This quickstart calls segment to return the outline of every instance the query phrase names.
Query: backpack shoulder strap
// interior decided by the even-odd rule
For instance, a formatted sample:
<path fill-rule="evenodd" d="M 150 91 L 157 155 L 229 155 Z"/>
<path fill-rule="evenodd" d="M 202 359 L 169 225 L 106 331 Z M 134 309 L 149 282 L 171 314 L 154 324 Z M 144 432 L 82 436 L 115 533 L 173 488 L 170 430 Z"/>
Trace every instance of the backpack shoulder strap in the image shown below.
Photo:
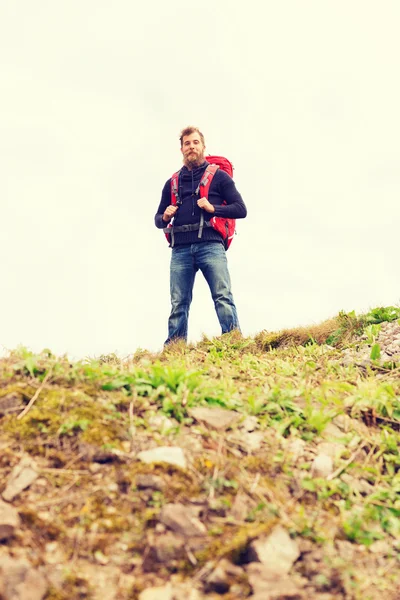
<path fill-rule="evenodd" d="M 174 205 L 178 203 L 179 203 L 179 197 L 178 193 L 179 179 L 180 170 L 178 171 L 172 175 L 171 180 L 171 204 Z"/>
<path fill-rule="evenodd" d="M 196 191 L 196 194 L 200 194 L 200 198 L 208 198 L 209 189 L 213 178 L 215 174 L 219 168 L 219 166 L 215 164 L 209 164 L 206 169 Z M 198 238 L 201 238 L 203 230 L 204 224 L 204 211 L 201 209 L 200 224 Z"/>
<path fill-rule="evenodd" d="M 197 195 L 199 193 L 201 198 L 208 198 L 208 194 L 211 183 L 213 178 L 215 174 L 219 168 L 219 166 L 215 164 L 209 164 L 206 169 L 200 182 L 197 190 L 196 191 Z"/>

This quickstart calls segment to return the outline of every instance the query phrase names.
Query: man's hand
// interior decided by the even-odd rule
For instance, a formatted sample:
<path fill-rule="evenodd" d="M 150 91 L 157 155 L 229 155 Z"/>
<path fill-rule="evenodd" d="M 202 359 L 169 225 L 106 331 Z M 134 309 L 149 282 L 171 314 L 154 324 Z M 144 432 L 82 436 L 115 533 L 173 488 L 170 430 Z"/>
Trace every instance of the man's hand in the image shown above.
<path fill-rule="evenodd" d="M 169 222 L 175 214 L 178 209 L 179 208 L 175 205 L 170 205 L 165 210 L 162 218 L 164 222 Z"/>
<path fill-rule="evenodd" d="M 213 205 L 205 198 L 200 198 L 197 202 L 198 206 L 203 209 L 207 212 L 210 213 L 214 213 L 215 211 L 215 209 Z"/>

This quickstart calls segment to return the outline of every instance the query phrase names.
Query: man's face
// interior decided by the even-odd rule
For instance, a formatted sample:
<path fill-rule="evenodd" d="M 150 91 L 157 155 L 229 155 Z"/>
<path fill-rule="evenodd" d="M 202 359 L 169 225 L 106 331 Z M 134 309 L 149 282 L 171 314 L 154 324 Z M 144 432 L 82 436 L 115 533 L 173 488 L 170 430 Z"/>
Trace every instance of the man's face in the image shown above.
<path fill-rule="evenodd" d="M 196 167 L 202 165 L 205 159 L 204 156 L 205 147 L 202 142 L 200 136 L 199 132 L 195 132 L 191 134 L 183 137 L 181 151 L 183 155 L 183 161 L 185 165 L 189 168 Z"/>

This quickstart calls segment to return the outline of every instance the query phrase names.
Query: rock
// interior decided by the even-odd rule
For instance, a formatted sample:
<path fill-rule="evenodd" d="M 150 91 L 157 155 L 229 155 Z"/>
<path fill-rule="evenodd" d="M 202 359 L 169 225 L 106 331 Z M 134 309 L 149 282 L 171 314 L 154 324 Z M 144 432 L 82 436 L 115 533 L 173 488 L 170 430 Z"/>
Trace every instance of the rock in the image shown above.
<path fill-rule="evenodd" d="M 6 540 L 14 535 L 16 529 L 20 524 L 20 520 L 18 512 L 14 507 L 0 500 L 0 541 Z"/>
<path fill-rule="evenodd" d="M 234 423 L 240 419 L 240 414 L 236 412 L 216 407 L 215 408 L 197 407 L 188 411 L 190 416 L 194 418 L 195 420 L 203 423 L 217 430 L 226 430 Z"/>
<path fill-rule="evenodd" d="M 46 563 L 53 565 L 57 565 L 58 564 L 62 565 L 66 558 L 64 553 L 61 548 L 59 543 L 54 541 L 55 542 L 50 542 L 46 544 L 45 549 L 45 557 Z"/>
<path fill-rule="evenodd" d="M 232 564 L 227 559 L 222 559 L 217 566 L 205 579 L 205 587 L 207 592 L 215 592 L 219 594 L 224 594 L 230 591 L 234 578 L 239 579 L 243 577 L 244 572 L 242 568 Z"/>
<path fill-rule="evenodd" d="M 374 488 L 369 482 L 364 479 L 359 479 L 347 473 L 343 473 L 340 478 L 350 487 L 352 491 L 355 491 L 363 495 L 367 495 L 373 492 Z"/>
<path fill-rule="evenodd" d="M 325 428 L 322 433 L 322 437 L 327 438 L 332 438 L 334 439 L 343 437 L 343 431 L 336 425 L 332 422 L 329 422 Z"/>
<path fill-rule="evenodd" d="M 258 421 L 257 417 L 253 416 L 247 416 L 241 424 L 240 422 L 240 427 L 242 428 L 249 433 L 255 431 L 258 427 Z"/>
<path fill-rule="evenodd" d="M 157 429 L 163 432 L 176 428 L 177 423 L 170 419 L 164 415 L 160 414 L 155 414 L 149 418 L 149 424 L 152 428 Z"/>
<path fill-rule="evenodd" d="M 240 445 L 249 453 L 254 452 L 260 449 L 263 441 L 265 437 L 262 432 L 254 432 L 250 433 L 242 433 Z"/>
<path fill-rule="evenodd" d="M 354 363 L 354 357 L 348 356 L 344 356 L 341 361 L 340 364 L 345 367 L 350 366 Z"/>
<path fill-rule="evenodd" d="M 29 487 L 38 477 L 37 467 L 35 462 L 28 456 L 24 456 L 11 473 L 7 483 L 6 488 L 2 495 L 3 499 L 10 502 L 25 489 Z"/>
<path fill-rule="evenodd" d="M 204 596 L 196 589 L 194 588 L 192 583 L 190 581 L 188 584 L 174 585 L 172 591 L 172 600 L 203 600 Z"/>
<path fill-rule="evenodd" d="M 183 450 L 179 447 L 160 446 L 146 451 L 143 451 L 137 454 L 137 458 L 146 464 L 163 462 L 177 466 L 183 469 L 185 469 L 187 465 L 185 456 Z"/>
<path fill-rule="evenodd" d="M 81 456 L 82 460 L 89 462 L 94 462 L 103 464 L 105 463 L 116 462 L 120 460 L 116 450 L 111 450 L 103 449 L 93 444 L 81 441 L 79 444 L 79 452 Z"/>
<path fill-rule="evenodd" d="M 168 532 L 149 537 L 149 551 L 143 563 L 143 570 L 146 572 L 150 572 L 154 570 L 154 563 L 160 563 L 170 568 L 175 561 L 183 559 L 185 556 L 185 540 L 169 531 Z"/>
<path fill-rule="evenodd" d="M 90 582 L 92 589 L 89 597 L 92 600 L 115 600 L 129 597 L 127 589 L 127 594 L 122 596 L 121 584 L 123 581 L 121 570 L 114 565 L 102 565 L 86 563 L 82 570 L 82 574 L 88 583 Z M 88 598 L 88 590 L 76 591 L 72 600 Z M 65 590 L 60 589 L 61 598 L 65 598 Z M 65 566 L 64 568 L 64 579 L 65 577 Z"/>
<path fill-rule="evenodd" d="M 343 432 L 346 433 L 351 429 L 351 417 L 345 414 L 340 414 L 335 417 L 334 417 L 332 422 Z"/>
<path fill-rule="evenodd" d="M 203 523 L 196 517 L 194 515 L 192 510 L 182 504 L 174 504 L 172 503 L 164 505 L 159 516 L 159 521 L 176 533 L 187 538 L 205 535 L 207 531 Z"/>
<path fill-rule="evenodd" d="M 225 594 L 229 591 L 230 587 L 229 578 L 227 574 L 221 566 L 217 566 L 207 578 L 205 582 L 205 592 L 215 592 L 219 594 Z"/>
<path fill-rule="evenodd" d="M 245 521 L 250 510 L 253 504 L 252 500 L 246 494 L 239 492 L 235 497 L 233 504 L 230 511 L 231 516 L 237 521 Z"/>
<path fill-rule="evenodd" d="M 304 454 L 306 443 L 305 441 L 300 438 L 295 438 L 289 442 L 287 449 L 288 449 L 289 454 L 291 454 L 294 462 L 296 463 Z"/>
<path fill-rule="evenodd" d="M 31 567 L 28 561 L 15 559 L 3 556 L 0 565 L 0 598 L 3 600 L 42 600 L 48 591 L 48 584 L 42 575 Z"/>
<path fill-rule="evenodd" d="M 202 600 L 202 597 L 198 591 L 191 585 L 185 585 L 185 584 L 173 586 L 169 583 L 166 586 L 149 588 L 140 593 L 139 600 Z"/>
<path fill-rule="evenodd" d="M 325 455 L 331 457 L 332 459 L 339 458 L 342 453 L 345 449 L 344 445 L 332 442 L 321 442 L 317 447 L 317 455 Z"/>
<path fill-rule="evenodd" d="M 304 593 L 295 582 L 286 575 L 277 575 L 273 576 L 269 570 L 264 565 L 253 563 L 246 567 L 249 581 L 254 593 L 251 597 L 252 600 L 306 600 Z"/>
<path fill-rule="evenodd" d="M 168 584 L 160 587 L 148 588 L 139 594 L 139 600 L 173 600 L 172 595 L 172 587 Z"/>
<path fill-rule="evenodd" d="M 241 451 L 250 454 L 260 449 L 265 438 L 265 434 L 261 432 L 253 432 L 249 433 L 244 430 L 242 430 L 235 433 L 229 437 L 229 441 L 234 443 L 235 445 L 239 447 Z"/>
<path fill-rule="evenodd" d="M 103 566 L 108 565 L 109 561 L 109 558 L 100 550 L 96 550 L 93 556 L 96 562 Z"/>
<path fill-rule="evenodd" d="M 312 464 L 311 469 L 311 474 L 313 478 L 327 478 L 333 471 L 333 461 L 331 457 L 325 454 L 318 454 L 315 458 Z"/>
<path fill-rule="evenodd" d="M 102 469 L 101 465 L 97 463 L 93 463 L 89 465 L 89 470 L 92 474 L 96 474 L 100 472 Z"/>
<path fill-rule="evenodd" d="M 285 529 L 278 524 L 266 538 L 259 538 L 251 543 L 248 550 L 248 560 L 251 562 L 261 562 L 265 568 L 264 573 L 268 571 L 272 576 L 284 575 L 288 573 L 300 554 L 299 548 L 297 542 L 291 539 L 289 535 Z"/>
<path fill-rule="evenodd" d="M 379 554 L 387 556 L 393 554 L 392 548 L 388 542 L 384 540 L 379 540 L 375 542 L 369 547 L 369 551 L 374 554 Z"/>
<path fill-rule="evenodd" d="M 18 410 L 22 410 L 24 407 L 22 400 L 23 398 L 21 394 L 12 393 L 7 395 L 0 398 L 0 416 L 17 411 Z"/>
<path fill-rule="evenodd" d="M 136 478 L 136 485 L 138 489 L 150 489 L 158 491 L 163 491 L 165 488 L 165 484 L 162 478 L 158 476 L 149 474 L 139 474 Z"/>
<path fill-rule="evenodd" d="M 357 547 L 352 543 L 346 540 L 335 540 L 335 544 L 337 548 L 339 556 L 347 563 L 351 563 L 354 561 Z"/>

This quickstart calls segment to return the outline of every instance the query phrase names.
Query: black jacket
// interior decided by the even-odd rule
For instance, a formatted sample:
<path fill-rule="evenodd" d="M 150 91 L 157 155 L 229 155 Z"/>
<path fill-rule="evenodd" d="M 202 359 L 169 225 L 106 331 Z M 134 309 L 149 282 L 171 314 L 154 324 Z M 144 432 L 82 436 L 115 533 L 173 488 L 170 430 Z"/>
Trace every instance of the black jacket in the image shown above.
<path fill-rule="evenodd" d="M 216 211 L 212 214 L 204 211 L 204 218 L 207 223 L 213 216 L 237 219 L 246 217 L 247 209 L 240 194 L 237 190 L 234 182 L 228 174 L 219 168 L 211 183 L 208 196 L 209 202 L 214 205 Z M 200 196 L 196 192 L 204 172 L 208 164 L 206 160 L 202 166 L 190 171 L 185 166 L 180 170 L 178 192 L 181 203 L 175 216 L 173 224 L 176 226 L 199 223 L 200 221 L 201 210 L 196 204 Z M 198 236 L 198 231 L 179 232 L 175 233 L 174 246 L 209 241 L 223 242 L 221 235 L 211 227 L 205 227 L 200 240 Z M 155 218 L 155 226 L 161 229 L 166 227 L 167 223 L 163 221 L 162 217 L 165 210 L 171 203 L 171 179 L 168 179 L 164 186 L 160 203 Z M 222 205 L 225 200 L 226 204 Z"/>

